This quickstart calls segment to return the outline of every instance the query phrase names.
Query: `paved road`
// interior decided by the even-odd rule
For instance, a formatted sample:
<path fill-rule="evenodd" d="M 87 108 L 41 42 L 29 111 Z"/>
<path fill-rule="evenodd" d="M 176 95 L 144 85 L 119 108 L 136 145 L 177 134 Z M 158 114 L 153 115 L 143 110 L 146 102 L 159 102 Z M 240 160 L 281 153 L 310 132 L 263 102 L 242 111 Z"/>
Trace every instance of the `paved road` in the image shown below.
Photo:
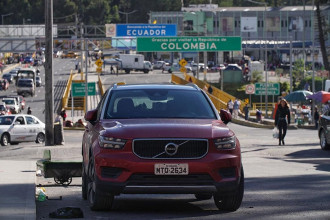
<path fill-rule="evenodd" d="M 69 206 L 80 207 L 83 211 L 86 219 L 210 219 L 329 219 L 330 215 L 329 198 L 330 198 L 329 183 L 330 164 L 329 160 L 330 152 L 325 152 L 320 149 L 318 142 L 316 130 L 289 130 L 286 140 L 286 146 L 277 146 L 277 140 L 272 138 L 272 131 L 268 129 L 250 128 L 229 123 L 229 127 L 233 129 L 241 142 L 243 162 L 245 173 L 245 194 L 241 208 L 233 213 L 224 213 L 217 210 L 212 200 L 198 201 L 191 195 L 123 195 L 116 197 L 113 210 L 109 212 L 92 212 L 88 207 L 88 202 L 81 199 L 81 178 L 75 178 L 69 187 L 56 186 L 52 179 L 37 178 L 37 183 L 45 185 L 47 194 L 50 199 L 56 199 L 62 196 L 63 200 L 48 200 L 44 202 L 37 202 L 37 219 L 49 219 L 48 214 L 58 208 Z M 0 148 L 0 159 L 5 160 L 22 160 L 35 161 L 43 156 L 43 149 L 51 149 L 53 159 L 66 159 L 81 160 L 81 143 L 82 131 L 65 131 L 65 146 L 46 147 L 42 145 L 30 144 L 22 144 Z M 104 75 L 104 80 L 109 85 L 117 80 L 135 83 L 145 80 L 149 82 L 168 82 L 170 75 L 154 73 L 145 74 L 134 74 L 115 76 Z"/>

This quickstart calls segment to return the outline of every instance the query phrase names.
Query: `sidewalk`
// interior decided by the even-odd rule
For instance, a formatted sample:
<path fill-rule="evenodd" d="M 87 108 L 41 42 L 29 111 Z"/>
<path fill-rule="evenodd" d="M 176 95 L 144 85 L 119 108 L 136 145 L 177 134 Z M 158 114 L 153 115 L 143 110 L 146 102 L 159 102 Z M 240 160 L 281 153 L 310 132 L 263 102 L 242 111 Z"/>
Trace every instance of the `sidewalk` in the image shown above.
<path fill-rule="evenodd" d="M 35 220 L 36 218 L 35 188 L 36 168 L 36 161 L 20 161 L 4 160 L 0 160 L 0 219 L 4 219 L 8 220 L 13 219 Z"/>

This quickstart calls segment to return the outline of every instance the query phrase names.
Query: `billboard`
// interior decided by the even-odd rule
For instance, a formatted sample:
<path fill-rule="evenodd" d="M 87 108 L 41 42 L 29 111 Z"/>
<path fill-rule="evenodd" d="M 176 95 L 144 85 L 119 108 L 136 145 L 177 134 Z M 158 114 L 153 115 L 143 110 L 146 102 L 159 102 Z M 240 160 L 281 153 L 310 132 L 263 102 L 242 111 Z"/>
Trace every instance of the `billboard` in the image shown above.
<path fill-rule="evenodd" d="M 210 51 L 241 51 L 241 37 L 190 37 L 143 37 L 137 38 L 137 52 L 151 52 L 155 51 L 164 52 L 187 52 Z"/>
<path fill-rule="evenodd" d="M 241 17 L 241 32 L 256 32 L 257 30 L 257 17 Z"/>
<path fill-rule="evenodd" d="M 116 24 L 105 24 L 106 32 L 106 37 L 115 37 L 116 35 Z"/>
<path fill-rule="evenodd" d="M 266 31 L 271 31 L 275 32 L 276 31 L 280 31 L 280 17 L 270 17 L 266 18 Z"/>
<path fill-rule="evenodd" d="M 233 18 L 231 17 L 222 17 L 221 20 L 221 30 L 224 32 L 228 32 L 233 31 Z"/>
<path fill-rule="evenodd" d="M 173 36 L 177 36 L 177 25 L 175 24 L 117 24 L 116 27 L 116 36 L 119 37 L 156 37 Z"/>

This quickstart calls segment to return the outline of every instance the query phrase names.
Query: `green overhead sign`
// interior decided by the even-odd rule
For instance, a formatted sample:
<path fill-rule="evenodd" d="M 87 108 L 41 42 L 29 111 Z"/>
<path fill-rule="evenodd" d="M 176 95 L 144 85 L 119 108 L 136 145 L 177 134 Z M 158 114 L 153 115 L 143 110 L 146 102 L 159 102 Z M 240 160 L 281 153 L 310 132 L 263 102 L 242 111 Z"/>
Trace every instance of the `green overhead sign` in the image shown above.
<path fill-rule="evenodd" d="M 81 97 L 85 96 L 85 83 L 72 83 L 72 96 L 75 97 Z M 96 95 L 96 89 L 95 82 L 89 82 L 88 85 L 88 96 L 91 96 Z"/>
<path fill-rule="evenodd" d="M 280 93 L 280 84 L 278 83 L 268 83 L 267 92 L 268 95 L 279 95 Z M 255 95 L 265 95 L 266 93 L 266 83 L 255 83 Z"/>
<path fill-rule="evenodd" d="M 164 52 L 187 52 L 210 51 L 239 51 L 242 49 L 241 45 L 241 37 L 141 37 L 137 39 L 137 52 L 151 52 L 155 51 Z"/>

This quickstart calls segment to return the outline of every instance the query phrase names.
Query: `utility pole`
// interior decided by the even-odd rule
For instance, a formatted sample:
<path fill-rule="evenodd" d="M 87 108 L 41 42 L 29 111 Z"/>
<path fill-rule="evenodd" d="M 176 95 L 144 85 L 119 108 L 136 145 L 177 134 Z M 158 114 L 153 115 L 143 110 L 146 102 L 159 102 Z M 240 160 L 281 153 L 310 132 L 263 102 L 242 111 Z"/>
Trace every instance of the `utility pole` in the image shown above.
<path fill-rule="evenodd" d="M 45 52 L 45 56 L 46 60 L 45 65 L 45 134 L 46 138 L 45 143 L 46 146 L 54 146 L 54 117 L 53 112 L 54 114 L 54 109 L 53 102 L 54 104 L 53 87 L 53 43 L 53 0 L 46 0 L 45 9 L 45 35 L 46 39 Z"/>
<path fill-rule="evenodd" d="M 204 55 L 203 53 L 204 59 L 204 72 L 203 70 L 204 76 L 204 81 L 207 81 L 206 77 L 207 71 L 207 51 L 204 51 Z M 203 22 L 204 28 L 205 38 L 207 35 L 207 25 L 204 19 Z"/>

